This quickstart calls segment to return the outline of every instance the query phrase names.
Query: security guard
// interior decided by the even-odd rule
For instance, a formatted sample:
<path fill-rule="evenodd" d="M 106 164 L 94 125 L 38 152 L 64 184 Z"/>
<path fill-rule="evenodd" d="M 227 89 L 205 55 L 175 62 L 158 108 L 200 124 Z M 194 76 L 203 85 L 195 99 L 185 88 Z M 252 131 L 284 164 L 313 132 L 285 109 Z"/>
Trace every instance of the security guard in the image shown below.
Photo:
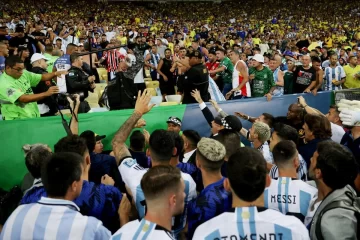
<path fill-rule="evenodd" d="M 89 111 L 90 107 L 87 101 L 84 100 L 88 97 L 88 91 L 93 92 L 96 86 L 94 80 L 95 82 L 95 76 L 90 76 L 82 70 L 82 57 L 76 53 L 70 55 L 70 60 L 72 65 L 68 72 L 70 72 L 66 76 L 67 93 L 72 94 L 79 94 L 81 103 L 80 102 L 79 113 L 85 113 Z"/>
<path fill-rule="evenodd" d="M 196 89 L 200 92 L 201 97 L 205 103 L 210 100 L 210 95 L 208 91 L 209 83 L 209 75 L 208 71 L 206 67 L 202 62 L 202 55 L 200 51 L 196 50 L 189 54 L 189 65 L 190 69 L 186 72 L 182 83 L 183 87 L 183 104 L 196 103 L 196 100 L 191 96 L 191 92 Z"/>

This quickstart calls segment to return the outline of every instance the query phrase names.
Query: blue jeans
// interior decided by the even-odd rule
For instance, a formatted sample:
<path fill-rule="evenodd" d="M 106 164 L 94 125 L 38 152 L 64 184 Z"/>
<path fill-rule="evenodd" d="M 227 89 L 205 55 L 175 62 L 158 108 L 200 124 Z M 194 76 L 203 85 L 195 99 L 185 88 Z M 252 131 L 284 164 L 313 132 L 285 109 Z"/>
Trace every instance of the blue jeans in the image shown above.
<path fill-rule="evenodd" d="M 230 83 L 225 83 L 223 89 L 222 93 L 224 96 L 229 92 L 232 90 L 232 84 Z"/>

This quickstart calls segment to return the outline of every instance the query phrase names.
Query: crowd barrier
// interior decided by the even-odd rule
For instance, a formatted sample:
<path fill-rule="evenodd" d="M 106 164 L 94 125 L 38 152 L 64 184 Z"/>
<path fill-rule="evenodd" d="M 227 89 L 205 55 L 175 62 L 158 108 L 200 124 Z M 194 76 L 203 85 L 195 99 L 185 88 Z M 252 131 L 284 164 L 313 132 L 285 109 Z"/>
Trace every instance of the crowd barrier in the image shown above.
<path fill-rule="evenodd" d="M 6 121 L 0 121 L 0 132 L 2 137 L 0 140 L 0 168 L 2 172 L 0 176 L 0 188 L 7 190 L 17 184 L 20 184 L 27 171 L 24 161 L 24 154 L 21 149 L 24 144 L 45 143 L 52 148 L 57 141 L 66 134 L 63 128 L 60 117 L 43 118 L 22 120 Z M 166 121 L 169 116 L 176 116 L 183 119 L 183 124 L 182 129 L 192 129 L 196 130 L 203 136 L 210 136 L 210 129 L 197 104 L 191 104 L 189 105 L 180 105 L 164 107 L 156 107 L 143 117 L 147 123 L 146 129 L 151 133 L 154 129 L 166 128 Z M 124 122 L 131 114 L 133 110 L 122 110 L 118 111 L 91 113 L 79 115 L 79 131 L 91 130 L 98 134 L 107 136 L 103 141 L 105 149 L 111 149 L 111 140 L 115 133 Z M 287 95 L 282 97 L 274 97 L 272 101 L 267 102 L 265 98 L 248 99 L 231 101 L 220 103 L 221 108 L 228 113 L 231 114 L 236 111 L 243 112 L 251 116 L 259 116 L 262 112 L 267 112 L 271 113 L 275 116 L 285 116 L 289 104 L 296 102 L 297 95 Z M 310 94 L 303 94 L 309 105 L 314 107 L 325 113 L 327 112 L 333 97 L 331 92 L 322 92 L 315 97 Z M 242 120 L 244 127 L 249 128 L 250 124 Z M 214 109 L 210 107 L 213 112 L 215 117 Z"/>

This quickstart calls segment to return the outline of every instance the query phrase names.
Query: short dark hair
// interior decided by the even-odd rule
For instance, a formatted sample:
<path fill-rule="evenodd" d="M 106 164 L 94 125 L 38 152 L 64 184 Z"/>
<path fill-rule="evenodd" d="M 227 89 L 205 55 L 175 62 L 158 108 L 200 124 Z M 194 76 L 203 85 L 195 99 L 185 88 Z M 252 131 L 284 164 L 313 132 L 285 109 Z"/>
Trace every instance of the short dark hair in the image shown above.
<path fill-rule="evenodd" d="M 353 183 L 358 173 L 358 166 L 355 159 L 354 155 L 345 147 L 335 142 L 331 141 L 324 141 L 317 144 L 317 150 L 318 154 L 316 168 L 321 170 L 323 180 L 325 184 L 333 190 L 342 188 L 349 184 Z"/>
<path fill-rule="evenodd" d="M 354 55 L 350 56 L 349 57 L 349 61 L 353 58 L 357 58 L 357 56 L 352 56 Z"/>
<path fill-rule="evenodd" d="M 62 43 L 62 39 L 61 38 L 57 38 L 59 39 L 56 39 L 56 41 L 61 41 Z"/>
<path fill-rule="evenodd" d="M 273 132 L 276 132 L 276 134 L 282 141 L 284 140 L 288 140 L 293 141 L 297 146 L 299 137 L 297 130 L 294 128 L 288 125 L 281 123 L 276 123 L 273 128 Z"/>
<path fill-rule="evenodd" d="M 329 109 L 330 108 L 331 109 L 335 109 L 336 113 L 340 114 L 339 107 L 338 109 L 337 105 L 334 104 L 330 105 Z"/>
<path fill-rule="evenodd" d="M 273 126 L 273 124 L 275 120 L 274 116 L 268 113 L 262 113 L 262 114 L 264 117 L 264 119 L 267 123 L 270 128 L 274 127 Z"/>
<path fill-rule="evenodd" d="M 241 143 L 239 133 L 236 132 L 236 131 L 229 129 L 223 129 L 219 131 L 217 136 L 216 136 L 213 138 L 223 144 L 226 150 L 226 157 L 229 157 L 236 152 L 239 147 L 240 149 L 240 145 Z"/>
<path fill-rule="evenodd" d="M 44 144 L 35 144 L 33 145 L 25 145 L 24 144 L 23 149 L 26 155 L 25 156 L 25 164 L 32 177 L 37 178 L 41 178 L 41 168 L 45 161 L 46 161 L 52 156 L 52 152 L 50 151 L 49 150 L 48 146 Z"/>
<path fill-rule="evenodd" d="M 46 44 L 45 47 L 45 52 L 52 52 L 53 50 L 53 45 L 51 44 Z"/>
<path fill-rule="evenodd" d="M 71 43 L 69 43 L 66 48 L 67 51 L 76 47 L 79 47 L 75 44 Z"/>
<path fill-rule="evenodd" d="M 288 166 L 291 162 L 289 161 L 293 160 L 293 158 L 297 156 L 297 151 L 296 146 L 294 142 L 289 140 L 283 140 L 285 141 L 281 141 L 275 145 L 272 151 L 273 156 L 275 165 L 277 165 L 279 168 Z"/>
<path fill-rule="evenodd" d="M 164 51 L 164 52 L 168 51 L 172 52 L 170 48 L 166 48 Z"/>
<path fill-rule="evenodd" d="M 74 63 L 79 57 L 80 59 L 80 55 L 77 53 L 73 53 L 70 55 L 70 59 L 71 63 Z"/>
<path fill-rule="evenodd" d="M 309 128 L 309 129 L 317 139 L 327 139 L 331 138 L 332 134 L 331 129 L 331 125 L 329 121 L 326 117 L 318 115 L 311 114 L 307 114 L 304 119 L 304 121 L 307 125 Z"/>
<path fill-rule="evenodd" d="M 149 147 L 152 160 L 152 161 L 163 162 L 169 162 L 172 156 L 174 147 L 175 147 L 174 139 L 173 139 L 168 131 L 161 129 L 157 130 L 155 130 L 151 135 L 149 141 Z"/>
<path fill-rule="evenodd" d="M 19 56 L 13 55 L 14 56 L 10 56 L 5 59 L 5 66 L 8 67 L 12 68 L 13 67 L 17 64 L 20 63 L 24 63 Z"/>
<path fill-rule="evenodd" d="M 130 139 L 130 148 L 131 148 L 135 151 L 143 151 L 143 150 L 145 146 L 145 138 L 143 133 L 139 130 L 136 130 L 131 134 Z"/>
<path fill-rule="evenodd" d="M 264 191 L 266 186 L 266 182 L 267 170 L 266 162 L 261 152 L 256 149 L 248 147 L 239 148 L 229 159 L 227 166 L 227 173 L 230 184 L 233 191 L 241 200 L 249 202 L 255 201 L 258 197 L 259 198 Z"/>
<path fill-rule="evenodd" d="M 53 154 L 49 160 L 45 162 L 42 168 L 41 173 L 42 182 L 46 191 L 47 195 L 53 197 L 64 197 L 66 194 L 69 188 L 73 183 L 75 181 L 80 181 L 82 173 L 82 164 L 83 158 L 79 154 L 73 153 L 64 152 L 62 153 L 57 153 Z"/>
<path fill-rule="evenodd" d="M 185 130 L 184 129 L 183 134 L 187 139 L 192 147 L 195 148 L 196 148 L 197 145 L 201 138 L 200 134 L 197 131 L 193 130 Z"/>
<path fill-rule="evenodd" d="M 54 146 L 54 151 L 55 153 L 62 152 L 71 152 L 76 153 L 82 156 L 84 156 L 86 152 L 89 152 L 87 146 L 86 142 L 84 139 L 77 135 L 70 135 L 72 136 L 68 136 L 64 137 L 57 142 Z"/>
<path fill-rule="evenodd" d="M 313 56 L 312 58 L 311 56 L 311 61 L 314 62 L 321 63 L 321 59 L 319 57 L 315 56 Z"/>
<path fill-rule="evenodd" d="M 146 199 L 149 200 L 156 199 L 164 193 L 170 191 L 177 191 L 181 182 L 181 174 L 179 169 L 168 165 L 160 165 L 151 168 L 145 173 L 141 180 L 141 188 L 143 192 Z"/>
<path fill-rule="evenodd" d="M 95 148 L 96 144 L 95 133 L 93 131 L 87 130 L 80 134 L 80 137 L 84 139 L 85 141 L 89 152 L 93 152 Z"/>
<path fill-rule="evenodd" d="M 179 133 L 171 131 L 169 131 L 170 135 L 174 141 L 175 147 L 177 151 L 176 150 L 176 154 L 171 157 L 176 157 L 178 156 L 183 152 L 184 142 L 182 138 L 179 134 Z"/>

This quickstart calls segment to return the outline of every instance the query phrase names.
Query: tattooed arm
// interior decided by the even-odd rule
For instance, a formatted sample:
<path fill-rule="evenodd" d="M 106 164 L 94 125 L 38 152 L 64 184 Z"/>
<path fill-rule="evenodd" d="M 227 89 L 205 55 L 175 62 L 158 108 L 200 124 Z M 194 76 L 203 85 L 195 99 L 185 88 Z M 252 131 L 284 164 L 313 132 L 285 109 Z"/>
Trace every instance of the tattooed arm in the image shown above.
<path fill-rule="evenodd" d="M 137 122 L 145 113 L 149 112 L 154 105 L 148 106 L 151 98 L 150 92 L 146 89 L 141 96 L 139 90 L 138 96 L 135 107 L 134 112 L 120 128 L 116 133 L 112 141 L 112 145 L 114 154 L 118 165 L 120 164 L 120 161 L 126 157 L 132 157 L 125 143 L 127 138 Z"/>

